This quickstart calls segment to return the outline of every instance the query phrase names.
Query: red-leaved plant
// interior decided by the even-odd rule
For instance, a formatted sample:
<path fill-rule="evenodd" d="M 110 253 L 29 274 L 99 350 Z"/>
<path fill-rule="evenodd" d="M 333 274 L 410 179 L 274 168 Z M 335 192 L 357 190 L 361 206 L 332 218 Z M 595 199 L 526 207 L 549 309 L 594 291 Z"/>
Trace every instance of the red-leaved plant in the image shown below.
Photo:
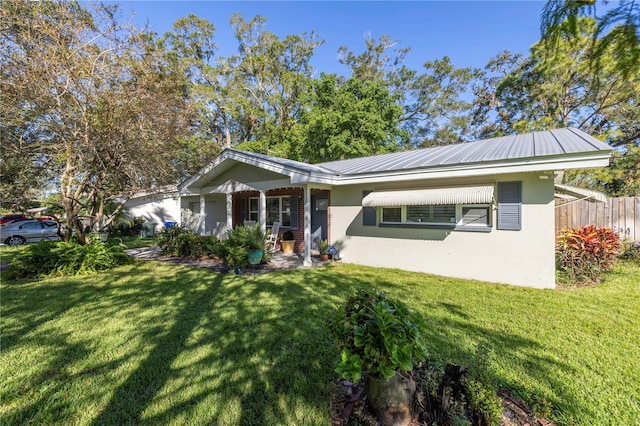
<path fill-rule="evenodd" d="M 618 234 L 610 228 L 598 228 L 592 225 L 582 227 L 563 230 L 557 238 L 556 252 L 557 266 L 565 275 L 568 281 L 574 284 L 583 284 L 600 281 L 602 273 L 610 269 L 615 261 L 621 246 L 621 241 Z"/>

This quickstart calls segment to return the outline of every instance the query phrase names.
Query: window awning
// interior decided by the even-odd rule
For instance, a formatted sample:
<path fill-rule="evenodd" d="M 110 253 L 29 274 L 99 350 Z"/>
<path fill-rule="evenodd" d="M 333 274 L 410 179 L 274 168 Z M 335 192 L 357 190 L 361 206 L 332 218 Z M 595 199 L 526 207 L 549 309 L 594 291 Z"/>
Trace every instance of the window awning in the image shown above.
<path fill-rule="evenodd" d="M 560 184 L 554 184 L 556 197 L 560 198 L 564 198 L 572 200 L 581 199 L 585 199 L 592 202 L 598 202 L 607 203 L 607 196 L 599 192 L 578 187 Z"/>
<path fill-rule="evenodd" d="M 480 186 L 473 186 L 421 189 L 392 191 L 373 191 L 363 198 L 362 203 L 362 207 L 380 207 L 403 206 L 428 205 L 467 204 L 483 204 L 490 203 L 493 199 L 494 185 L 484 185 Z"/>

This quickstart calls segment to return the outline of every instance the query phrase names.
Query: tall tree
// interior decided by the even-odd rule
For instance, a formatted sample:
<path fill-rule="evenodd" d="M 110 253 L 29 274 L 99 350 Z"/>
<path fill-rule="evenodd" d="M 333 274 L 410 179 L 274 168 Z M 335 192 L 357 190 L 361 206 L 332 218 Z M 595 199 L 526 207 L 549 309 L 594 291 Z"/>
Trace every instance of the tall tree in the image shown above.
<path fill-rule="evenodd" d="M 402 114 L 402 109 L 398 104 L 396 98 L 381 81 L 365 81 L 355 78 L 351 78 L 345 81 L 334 74 L 322 74 L 320 78 L 314 81 L 309 96 L 309 106 L 301 115 L 301 119 L 296 131 L 300 138 L 292 154 L 294 158 L 312 163 L 344 159 L 396 151 L 405 144 L 406 134 L 399 126 L 399 120 Z"/>
<path fill-rule="evenodd" d="M 232 82 L 239 88 L 239 96 L 236 100 L 244 133 L 239 139 L 242 143 L 239 148 L 278 155 L 286 153 L 290 147 L 281 143 L 284 137 L 294 126 L 302 107 L 302 98 L 308 87 L 314 71 L 310 64 L 315 48 L 323 43 L 314 32 L 297 35 L 287 35 L 283 40 L 265 29 L 266 19 L 258 15 L 249 21 L 245 21 L 240 14 L 236 14 L 230 19 L 239 43 L 238 54 L 226 59 L 227 66 L 237 71 Z"/>
<path fill-rule="evenodd" d="M 472 84 L 481 74 L 480 70 L 469 68 L 456 68 L 448 57 L 425 62 L 421 71 L 413 70 L 404 65 L 406 55 L 410 53 L 411 48 L 400 48 L 398 42 L 383 34 L 377 41 L 368 34 L 365 40 L 365 49 L 360 53 L 356 53 L 343 46 L 339 49 L 339 61 L 350 69 L 352 77 L 364 81 L 382 81 L 394 95 L 404 112 L 399 120 L 403 129 L 408 133 L 410 143 L 406 146 L 433 146 L 467 141 L 473 137 L 470 116 L 471 103 L 469 94 Z"/>
<path fill-rule="evenodd" d="M 552 56 L 556 45 L 566 38 L 567 31 L 575 38 L 580 38 L 582 34 L 580 22 L 580 17 L 592 17 L 596 23 L 596 28 L 591 38 L 594 53 L 591 64 L 596 70 L 601 66 L 600 60 L 602 56 L 608 56 L 607 60 L 613 59 L 623 78 L 635 75 L 640 67 L 640 0 L 619 0 L 613 1 L 603 0 L 599 2 L 595 0 L 549 0 L 543 10 L 541 22 L 542 40 L 547 46 L 546 51 Z M 604 14 L 598 14 L 598 4 L 605 10 Z"/>
<path fill-rule="evenodd" d="M 301 110 L 302 98 L 314 73 L 310 61 L 316 47 L 323 43 L 313 32 L 281 38 L 266 29 L 266 18 L 259 16 L 247 21 L 239 14 L 234 14 L 230 21 L 238 42 L 238 52 L 234 56 L 213 58 L 215 51 L 214 35 L 215 29 L 208 21 L 192 16 L 176 21 L 173 31 L 165 35 L 165 41 L 177 57 L 187 64 L 192 83 L 190 93 L 200 107 L 199 135 L 214 140 L 220 148 L 231 147 L 279 155 L 288 155 L 290 134 Z"/>
<path fill-rule="evenodd" d="M 640 71 L 624 76 L 615 58 L 615 47 L 610 46 L 604 51 L 599 51 L 592 41 L 597 28 L 596 22 L 591 18 L 581 18 L 574 22 L 565 22 L 560 27 L 561 39 L 557 40 L 552 54 L 548 53 L 549 45 L 543 40 L 532 47 L 529 56 L 524 58 L 505 51 L 492 60 L 487 67 L 488 73 L 483 85 L 476 88 L 475 122 L 480 128 L 479 133 L 487 136 L 540 130 L 563 127 L 577 127 L 618 148 L 616 155 L 622 158 L 615 163 L 619 167 L 637 164 L 636 160 L 623 156 L 637 156 L 637 151 L 627 147 L 640 145 L 640 109 L 637 104 L 640 94 Z M 614 188 L 604 182 L 605 172 L 581 177 L 581 173 L 567 173 L 567 177 L 601 189 Z M 572 24 L 579 28 L 579 36 L 574 35 Z M 597 69 L 592 66 L 596 56 L 600 64 Z M 616 184 L 616 194 L 620 194 L 620 184 Z M 610 179 L 614 179 L 618 172 L 609 174 Z"/>
<path fill-rule="evenodd" d="M 636 107 L 640 94 L 640 72 L 632 78 L 620 78 L 620 73 L 612 54 L 600 56 L 601 66 L 597 73 L 589 66 L 595 53 L 590 40 L 595 28 L 595 22 L 589 18 L 582 18 L 578 23 L 582 34 L 578 39 L 566 32 L 566 38 L 556 45 L 553 57 L 547 54 L 547 45 L 543 42 L 536 43 L 531 49 L 530 55 L 525 58 L 504 52 L 492 60 L 488 67 L 489 75 L 476 100 L 478 110 L 493 111 L 498 133 L 510 133 L 572 126 L 586 131 L 614 146 L 636 143 L 640 137 L 637 124 L 640 119 L 640 109 Z M 489 117 L 479 114 L 480 119 L 486 121 Z"/>
<path fill-rule="evenodd" d="M 13 159 L 23 156 L 29 170 L 45 171 L 46 181 L 58 185 L 65 213 L 66 241 L 74 234 L 80 242 L 86 242 L 86 230 L 105 219 L 105 202 L 117 195 L 123 196 L 121 208 L 128 195 L 143 188 L 175 181 L 178 176 L 173 155 L 178 149 L 177 141 L 187 123 L 184 79 L 167 60 L 150 35 L 138 32 L 131 28 L 118 25 L 118 7 L 98 5 L 91 11 L 78 2 L 39 2 L 17 1 L 0 3 L 0 71 L 2 78 L 0 82 L 3 154 Z M 11 176 L 15 182 L 29 177 Z"/>

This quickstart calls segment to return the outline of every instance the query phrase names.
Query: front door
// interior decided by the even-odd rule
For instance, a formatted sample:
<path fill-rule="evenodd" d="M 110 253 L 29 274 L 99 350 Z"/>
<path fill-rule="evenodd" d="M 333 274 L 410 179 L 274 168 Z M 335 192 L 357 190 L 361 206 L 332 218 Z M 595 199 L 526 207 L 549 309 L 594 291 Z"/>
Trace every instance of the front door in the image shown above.
<path fill-rule="evenodd" d="M 317 231 L 320 226 L 321 228 L 321 239 L 328 239 L 328 194 L 317 194 L 315 195 L 311 195 L 311 230 L 312 234 Z"/>

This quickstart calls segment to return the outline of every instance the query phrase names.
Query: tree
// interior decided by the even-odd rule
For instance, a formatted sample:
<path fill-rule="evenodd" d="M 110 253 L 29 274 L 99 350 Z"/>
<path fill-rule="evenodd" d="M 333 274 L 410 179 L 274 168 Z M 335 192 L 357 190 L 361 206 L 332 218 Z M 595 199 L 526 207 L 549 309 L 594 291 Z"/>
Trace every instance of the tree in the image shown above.
<path fill-rule="evenodd" d="M 598 51 L 592 42 L 593 35 L 597 30 L 596 22 L 591 18 L 581 18 L 574 22 L 566 22 L 560 27 L 562 38 L 556 41 L 553 56 L 548 53 L 549 45 L 543 41 L 535 44 L 526 58 L 504 52 L 492 60 L 487 67 L 488 72 L 483 84 L 476 88 L 475 115 L 475 124 L 479 126 L 478 134 L 490 136 L 564 127 L 576 127 L 618 148 L 616 167 L 631 166 L 637 163 L 637 151 L 629 148 L 640 145 L 640 109 L 638 103 L 640 92 L 640 73 L 637 69 L 635 74 L 623 77 L 616 60 L 614 47 L 609 47 L 604 51 Z M 600 179 L 591 172 L 581 178 L 586 172 L 565 174 L 575 182 L 588 183 L 597 189 L 607 190 L 606 182 L 600 180 L 608 175 L 599 173 Z M 576 25 L 579 31 L 578 37 L 571 30 L 571 25 Z M 597 55 L 599 63 L 597 71 L 592 65 Z M 609 173 L 611 180 L 619 173 Z M 616 185 L 616 193 L 620 193 L 620 184 Z"/>
<path fill-rule="evenodd" d="M 383 81 L 363 81 L 354 77 L 344 81 L 335 74 L 322 74 L 320 78 L 314 81 L 309 96 L 309 107 L 301 115 L 298 131 L 301 136 L 292 156 L 297 159 L 311 163 L 331 161 L 396 151 L 405 144 L 406 134 L 399 126 L 402 109 L 397 102 L 396 96 L 391 94 Z"/>
<path fill-rule="evenodd" d="M 455 68 L 448 57 L 425 62 L 422 72 L 410 69 L 404 65 L 405 56 L 410 53 L 411 48 L 398 48 L 399 41 L 394 41 L 387 35 L 381 36 L 377 42 L 369 34 L 365 40 L 365 50 L 358 54 L 343 46 L 339 50 L 339 61 L 350 69 L 352 77 L 364 81 L 383 81 L 403 109 L 403 113 L 399 119 L 402 127 L 409 136 L 409 146 L 431 146 L 462 142 L 472 139 L 471 117 L 469 113 L 472 105 L 467 95 L 473 81 L 481 75 L 480 70 L 469 68 Z"/>
<path fill-rule="evenodd" d="M 192 15 L 175 22 L 173 31 L 166 34 L 164 39 L 173 54 L 183 63 L 191 81 L 189 94 L 198 106 L 199 118 L 195 132 L 201 140 L 212 140 L 218 148 L 230 147 L 285 156 L 290 152 L 291 132 L 297 121 L 302 105 L 302 98 L 307 89 L 313 73 L 310 61 L 315 48 L 322 43 L 315 34 L 289 35 L 282 39 L 266 30 L 266 19 L 258 15 L 248 22 L 239 14 L 234 14 L 230 20 L 238 41 L 238 54 L 227 57 L 220 57 L 214 62 L 215 45 L 214 40 L 215 28 L 209 22 Z"/>
<path fill-rule="evenodd" d="M 177 142 L 188 122 L 184 77 L 175 70 L 154 41 L 152 35 L 138 32 L 132 28 L 117 25 L 117 6 L 97 5 L 91 12 L 78 2 L 40 2 L 18 1 L 0 3 L 0 71 L 2 78 L 0 84 L 2 119 L 3 175 L 12 171 L 4 168 L 6 152 L 13 165 L 15 159 L 23 158 L 30 174 L 43 172 L 43 181 L 58 186 L 65 214 L 66 233 L 65 240 L 71 239 L 73 233 L 80 242 L 86 242 L 86 232 L 105 219 L 105 202 L 117 195 L 121 196 L 120 209 L 129 195 L 141 189 L 176 181 L 178 174 L 173 154 L 179 149 Z M 12 180 L 30 187 L 27 176 L 11 176 Z"/>
<path fill-rule="evenodd" d="M 618 0 L 614 2 L 604 0 L 599 3 L 607 10 L 603 15 L 597 16 L 597 0 L 549 0 L 543 10 L 541 22 L 542 40 L 547 46 L 546 51 L 552 56 L 556 45 L 566 38 L 567 32 L 575 38 L 581 38 L 580 18 L 587 16 L 593 17 L 596 23 L 596 28 L 591 37 L 592 48 L 595 53 L 591 63 L 595 70 L 600 69 L 600 57 L 611 55 L 624 78 L 631 77 L 637 73 L 640 68 L 640 3 L 636 0 Z"/>
<path fill-rule="evenodd" d="M 490 74 L 477 101 L 478 108 L 487 108 L 495 111 L 495 122 L 502 133 L 520 132 L 570 126 L 579 128 L 604 140 L 615 147 L 636 142 L 640 137 L 637 124 L 640 114 L 637 103 L 640 92 L 640 73 L 631 79 L 620 78 L 620 73 L 611 54 L 600 56 L 601 66 L 597 73 L 589 66 L 595 53 L 590 41 L 596 24 L 591 18 L 583 18 L 578 24 L 581 29 L 581 38 L 568 37 L 556 45 L 554 57 L 547 56 L 547 45 L 542 42 L 535 44 L 526 59 L 504 52 L 489 63 Z M 497 70 L 499 78 L 494 78 Z"/>

